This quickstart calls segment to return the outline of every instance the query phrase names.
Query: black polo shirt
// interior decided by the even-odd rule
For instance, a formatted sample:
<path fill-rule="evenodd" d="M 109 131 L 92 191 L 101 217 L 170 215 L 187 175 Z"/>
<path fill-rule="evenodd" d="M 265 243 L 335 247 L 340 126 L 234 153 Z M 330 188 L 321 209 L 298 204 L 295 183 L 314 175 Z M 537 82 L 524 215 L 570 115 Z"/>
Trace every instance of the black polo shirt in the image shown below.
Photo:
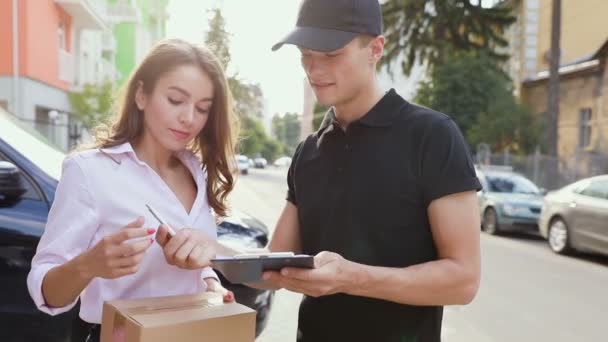
<path fill-rule="evenodd" d="M 446 115 L 408 103 L 392 89 L 365 115 L 344 131 L 337 122 L 333 110 L 329 111 L 320 129 L 308 137 L 298 146 L 288 173 L 288 200 L 298 207 L 302 253 L 314 255 L 322 251 L 333 251 L 352 261 L 368 265 L 401 268 L 438 259 L 427 215 L 427 208 L 433 200 L 454 193 L 480 189 L 468 148 L 457 125 Z M 443 308 L 411 306 L 368 298 L 338 294 L 318 298 L 304 297 L 299 313 L 299 329 L 300 341 L 375 341 L 416 342 L 439 341 Z"/>

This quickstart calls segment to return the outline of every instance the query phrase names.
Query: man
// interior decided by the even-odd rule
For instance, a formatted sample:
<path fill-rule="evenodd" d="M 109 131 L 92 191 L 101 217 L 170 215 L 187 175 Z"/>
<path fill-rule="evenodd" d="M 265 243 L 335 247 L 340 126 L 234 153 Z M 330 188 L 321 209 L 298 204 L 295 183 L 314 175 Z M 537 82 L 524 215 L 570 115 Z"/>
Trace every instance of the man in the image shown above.
<path fill-rule="evenodd" d="M 476 192 L 480 187 L 463 137 L 455 123 L 446 115 L 408 103 L 393 90 L 383 93 L 376 79 L 376 65 L 383 53 L 382 16 L 378 0 L 303 0 L 295 30 L 273 48 L 278 49 L 284 44 L 295 44 L 301 51 L 302 64 L 319 103 L 331 107 L 320 129 L 305 139 L 298 147 L 289 170 L 287 202 L 269 246 L 270 251 L 289 251 L 315 255 L 315 270 L 291 269 L 263 274 L 267 284 L 305 294 L 299 313 L 298 341 L 440 341 L 443 305 L 470 303 L 477 291 L 480 277 L 479 216 Z"/>

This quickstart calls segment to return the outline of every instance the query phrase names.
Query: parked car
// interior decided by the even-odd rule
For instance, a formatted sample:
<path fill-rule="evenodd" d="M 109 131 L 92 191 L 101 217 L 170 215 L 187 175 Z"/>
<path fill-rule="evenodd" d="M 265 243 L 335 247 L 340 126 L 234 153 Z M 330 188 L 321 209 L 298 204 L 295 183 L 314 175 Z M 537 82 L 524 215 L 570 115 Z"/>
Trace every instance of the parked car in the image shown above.
<path fill-rule="evenodd" d="M 249 158 L 243 155 L 237 155 L 236 158 L 236 162 L 238 171 L 240 174 L 247 175 L 250 167 Z"/>
<path fill-rule="evenodd" d="M 43 232 L 61 172 L 61 164 L 65 155 L 48 145 L 39 134 L 22 126 L 0 108 L 0 320 L 1 324 L 0 341 L 6 342 L 19 341 L 85 341 L 88 325 L 78 318 L 78 306 L 66 313 L 53 317 L 40 312 L 34 304 L 27 290 L 26 279 L 37 244 Z M 244 248 L 264 247 L 268 240 L 268 230 L 261 222 L 241 212 L 235 211 L 218 226 L 219 240 L 227 244 Z M 260 333 L 266 325 L 274 293 L 271 291 L 259 290 L 229 283 L 220 275 L 222 282 L 227 288 L 234 292 L 237 301 L 252 308 L 257 311 L 256 332 Z"/>
<path fill-rule="evenodd" d="M 256 168 L 260 168 L 262 169 L 266 167 L 267 165 L 267 161 L 266 159 L 261 157 L 258 157 L 254 159 L 254 167 Z"/>
<path fill-rule="evenodd" d="M 289 167 L 291 163 L 291 158 L 286 156 L 282 156 L 274 161 L 273 165 L 276 167 Z"/>
<path fill-rule="evenodd" d="M 512 171 L 500 170 L 484 167 L 477 167 L 476 172 L 483 188 L 478 194 L 480 207 L 482 230 L 490 234 L 497 234 L 508 231 L 538 232 L 538 220 L 542 206 L 543 196 L 542 191 L 531 181 L 522 175 Z"/>
<path fill-rule="evenodd" d="M 549 247 L 557 254 L 566 254 L 576 251 L 585 251 L 608 254 L 608 175 L 604 175 L 581 180 L 548 194 L 545 198 L 539 222 L 540 232 L 543 237 L 547 239 Z"/>

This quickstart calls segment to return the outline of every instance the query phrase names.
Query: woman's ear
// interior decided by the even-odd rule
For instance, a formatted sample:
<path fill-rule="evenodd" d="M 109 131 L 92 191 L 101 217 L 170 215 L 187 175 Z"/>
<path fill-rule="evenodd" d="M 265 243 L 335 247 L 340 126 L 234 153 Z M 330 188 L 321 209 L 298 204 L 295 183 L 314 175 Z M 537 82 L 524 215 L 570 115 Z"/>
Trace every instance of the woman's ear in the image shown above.
<path fill-rule="evenodd" d="M 142 81 L 138 81 L 137 87 L 135 95 L 135 103 L 137 107 L 142 112 L 145 108 L 147 100 L 147 97 L 144 91 L 143 87 L 143 83 Z"/>

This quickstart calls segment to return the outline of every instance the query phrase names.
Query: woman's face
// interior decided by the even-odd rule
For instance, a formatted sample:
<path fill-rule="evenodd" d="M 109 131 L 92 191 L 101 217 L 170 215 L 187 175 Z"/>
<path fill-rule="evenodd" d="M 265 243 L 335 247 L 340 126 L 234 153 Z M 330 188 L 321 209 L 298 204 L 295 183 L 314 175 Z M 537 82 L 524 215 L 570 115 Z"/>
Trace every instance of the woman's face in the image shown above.
<path fill-rule="evenodd" d="M 162 148 L 172 151 L 179 151 L 184 149 L 193 138 L 197 137 L 207 122 L 212 104 L 214 92 L 212 80 L 205 72 L 195 65 L 181 65 L 162 75 L 158 80 L 151 94 L 146 94 L 140 85 L 136 95 L 136 103 L 138 107 L 144 114 L 144 141 L 156 141 Z"/>

